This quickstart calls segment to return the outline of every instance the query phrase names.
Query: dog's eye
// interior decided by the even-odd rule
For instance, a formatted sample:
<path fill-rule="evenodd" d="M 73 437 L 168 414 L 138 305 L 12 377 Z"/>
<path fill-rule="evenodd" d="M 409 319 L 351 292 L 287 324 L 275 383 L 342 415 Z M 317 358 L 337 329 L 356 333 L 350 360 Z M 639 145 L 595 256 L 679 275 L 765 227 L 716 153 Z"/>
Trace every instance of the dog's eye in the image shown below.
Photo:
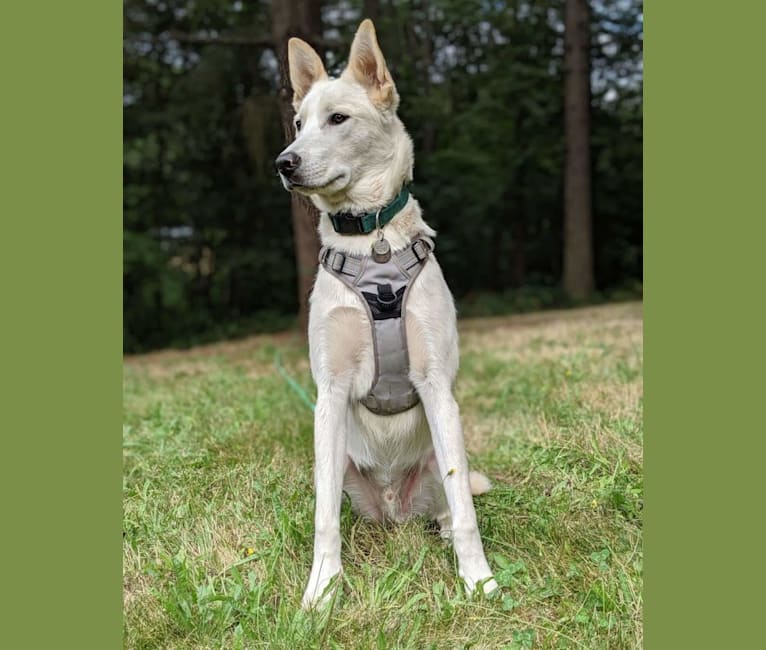
<path fill-rule="evenodd" d="M 302 123 L 301 120 L 296 120 L 295 125 L 295 127 L 296 131 L 300 131 Z"/>
<path fill-rule="evenodd" d="M 335 113 L 330 116 L 330 122 L 333 124 L 340 124 L 347 120 L 350 116 L 338 113 Z"/>

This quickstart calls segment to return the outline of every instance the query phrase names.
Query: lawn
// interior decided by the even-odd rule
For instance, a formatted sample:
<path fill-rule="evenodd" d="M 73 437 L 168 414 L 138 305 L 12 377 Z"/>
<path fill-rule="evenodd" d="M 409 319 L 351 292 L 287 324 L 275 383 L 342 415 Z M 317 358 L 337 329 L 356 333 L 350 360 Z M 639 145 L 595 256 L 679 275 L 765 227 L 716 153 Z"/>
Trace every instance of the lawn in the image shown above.
<path fill-rule="evenodd" d="M 124 373 L 124 647 L 169 649 L 302 648 L 637 648 L 642 646 L 642 304 L 624 303 L 583 309 L 461 321 L 461 366 L 457 386 L 471 466 L 492 478 L 494 490 L 475 499 L 482 539 L 502 592 L 494 598 L 464 596 L 452 551 L 424 520 L 386 529 L 352 517 L 346 502 L 342 508 L 343 586 L 331 608 L 313 615 L 300 611 L 300 600 L 313 556 L 312 413 L 275 369 L 275 354 L 300 385 L 313 394 L 305 345 L 293 334 L 262 336 L 183 351 L 168 351 L 126 358 Z"/>

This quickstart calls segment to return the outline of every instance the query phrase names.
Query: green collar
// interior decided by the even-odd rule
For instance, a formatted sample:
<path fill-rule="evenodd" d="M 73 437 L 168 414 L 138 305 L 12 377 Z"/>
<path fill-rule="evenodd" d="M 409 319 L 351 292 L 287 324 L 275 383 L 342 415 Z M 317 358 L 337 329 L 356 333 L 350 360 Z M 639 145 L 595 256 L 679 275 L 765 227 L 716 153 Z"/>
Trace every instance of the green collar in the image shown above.
<path fill-rule="evenodd" d="M 404 186 L 398 195 L 386 206 L 377 212 L 370 212 L 360 215 L 354 215 L 348 212 L 337 213 L 329 215 L 331 222 L 336 233 L 347 235 L 368 234 L 376 230 L 378 226 L 382 227 L 391 221 L 394 217 L 406 204 L 410 195 L 408 187 Z"/>

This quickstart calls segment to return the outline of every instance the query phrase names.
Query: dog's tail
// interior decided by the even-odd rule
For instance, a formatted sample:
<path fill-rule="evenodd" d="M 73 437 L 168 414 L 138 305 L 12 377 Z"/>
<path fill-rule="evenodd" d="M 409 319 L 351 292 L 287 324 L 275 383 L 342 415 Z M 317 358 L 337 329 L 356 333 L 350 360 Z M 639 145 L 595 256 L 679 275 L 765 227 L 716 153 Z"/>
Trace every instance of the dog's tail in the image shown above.
<path fill-rule="evenodd" d="M 488 492 L 492 487 L 490 480 L 482 473 L 475 471 L 469 471 L 469 481 L 472 495 L 477 496 Z"/>

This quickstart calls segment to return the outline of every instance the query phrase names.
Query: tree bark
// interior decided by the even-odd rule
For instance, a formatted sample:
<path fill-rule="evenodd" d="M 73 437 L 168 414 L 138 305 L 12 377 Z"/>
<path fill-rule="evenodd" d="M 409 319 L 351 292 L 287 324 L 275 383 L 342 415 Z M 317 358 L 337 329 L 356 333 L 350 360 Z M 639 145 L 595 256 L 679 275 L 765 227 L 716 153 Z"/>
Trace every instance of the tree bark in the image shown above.
<path fill-rule="evenodd" d="M 313 45 L 321 57 L 324 49 L 316 45 L 322 42 L 321 4 L 320 0 L 279 0 L 272 3 L 272 38 L 280 69 L 281 86 L 278 94 L 282 124 L 286 143 L 291 142 L 294 137 L 292 97 L 287 56 L 287 41 L 294 36 L 301 38 Z M 296 260 L 298 300 L 299 310 L 298 314 L 299 324 L 303 333 L 307 332 L 308 318 L 308 299 L 312 289 L 318 264 L 317 259 L 320 246 L 317 232 L 319 213 L 309 201 L 294 193 L 291 200 L 291 207 Z"/>
<path fill-rule="evenodd" d="M 564 188 L 564 232 L 563 289 L 569 297 L 579 300 L 586 299 L 594 290 L 591 199 L 589 42 L 589 10 L 587 0 L 565 0 L 565 33 L 564 78 L 566 152 Z"/>

